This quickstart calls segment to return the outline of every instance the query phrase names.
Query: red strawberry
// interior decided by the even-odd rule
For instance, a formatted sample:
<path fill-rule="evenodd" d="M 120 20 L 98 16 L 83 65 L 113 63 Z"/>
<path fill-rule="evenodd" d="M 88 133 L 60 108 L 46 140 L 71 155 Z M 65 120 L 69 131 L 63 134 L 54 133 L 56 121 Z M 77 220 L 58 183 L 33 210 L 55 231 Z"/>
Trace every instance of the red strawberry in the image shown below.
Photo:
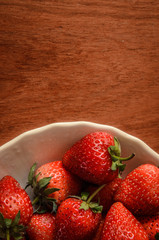
<path fill-rule="evenodd" d="M 101 217 L 101 213 L 95 213 L 90 209 L 89 208 L 86 212 L 84 209 L 80 209 L 81 204 L 82 200 L 77 199 L 73 198 L 69 198 L 62 202 L 58 209 L 56 217 L 56 226 L 57 230 L 56 235 L 56 240 L 75 240 L 73 239 L 80 240 L 84 240 L 89 239 L 94 236 L 93 235 L 98 226 Z"/>
<path fill-rule="evenodd" d="M 107 188 L 108 186 L 110 190 L 111 188 L 112 193 L 113 191 L 113 195 L 114 195 L 121 184 L 122 183 L 122 179 L 117 177 L 118 178 L 116 178 L 112 181 L 107 184 Z"/>
<path fill-rule="evenodd" d="M 105 185 L 105 187 L 95 196 L 94 201 L 100 201 L 100 205 L 104 206 L 103 207 L 103 212 L 107 212 L 111 206 L 114 202 L 113 198 L 115 193 L 117 190 L 122 181 L 122 179 L 117 177 L 118 178 L 116 178 L 111 182 Z M 89 192 L 90 194 L 94 192 L 98 187 L 94 185 L 90 185 L 86 190 L 86 192 Z"/>
<path fill-rule="evenodd" d="M 29 239 L 40 240 L 54 240 L 55 238 L 55 216 L 50 213 L 45 213 L 41 214 L 34 214 L 32 217 L 27 229 L 27 233 L 29 237 Z"/>
<path fill-rule="evenodd" d="M 55 223 L 56 225 L 56 240 L 91 240 L 93 237 L 96 231 L 101 219 L 101 216 L 102 206 L 99 206 L 98 203 L 91 202 L 91 200 L 94 196 L 103 186 L 102 185 L 99 189 L 88 198 L 88 194 L 87 193 L 83 193 L 81 198 L 69 198 L 63 201 L 60 206 L 59 206 L 57 211 Z"/>
<path fill-rule="evenodd" d="M 120 172 L 125 169 L 125 164 L 122 164 L 121 161 L 131 159 L 134 155 L 133 153 L 129 158 L 124 159 L 120 157 L 120 147 L 119 143 L 116 138 L 114 138 L 109 134 L 105 132 L 95 132 L 90 134 L 89 134 L 84 137 L 73 145 L 65 154 L 63 158 L 63 163 L 67 169 L 77 175 L 84 180 L 96 184 L 100 185 L 112 181 L 118 174 L 118 168 Z"/>
<path fill-rule="evenodd" d="M 115 202 L 111 207 L 106 216 L 104 224 L 103 229 L 101 240 L 106 240 L 104 239 L 111 240 L 148 240 L 148 237 L 141 223 L 134 217 L 130 211 L 126 209 L 122 203 L 118 202 Z"/>
<path fill-rule="evenodd" d="M 114 199 L 121 202 L 135 215 L 151 215 L 156 214 L 159 210 L 159 168 L 153 165 L 149 164 L 145 164 L 140 166 L 135 169 L 130 173 L 127 176 L 123 181 L 116 193 Z"/>
<path fill-rule="evenodd" d="M 96 232 L 93 238 L 91 239 L 94 240 L 101 240 L 101 236 L 103 229 L 103 227 L 105 219 L 103 216 L 102 218 Z"/>
<path fill-rule="evenodd" d="M 150 240 L 151 240 L 158 239 L 154 237 L 158 235 L 157 234 L 159 235 L 159 215 L 155 215 L 157 216 L 145 217 L 139 218 L 139 220 L 142 224 L 148 235 L 149 239 Z"/>
<path fill-rule="evenodd" d="M 58 205 L 66 198 L 70 195 L 74 195 L 79 193 L 81 188 L 81 181 L 75 176 L 64 168 L 62 161 L 56 161 L 54 162 L 50 162 L 45 164 L 38 168 L 36 172 L 35 171 L 36 163 L 31 169 L 31 171 L 28 178 L 28 185 L 30 184 L 34 189 L 35 198 L 33 202 L 33 204 L 35 203 L 39 203 L 42 208 L 50 208 L 50 204 L 52 205 L 53 203 L 53 210 L 56 210 L 55 202 L 55 200 Z"/>
<path fill-rule="evenodd" d="M 0 227 L 1 225 L 0 237 L 9 239 L 9 235 L 11 237 L 18 237 L 14 239 L 16 239 L 20 236 L 24 234 L 24 232 L 25 228 L 22 226 L 26 226 L 30 220 L 31 217 L 33 213 L 33 210 L 31 202 L 29 197 L 25 190 L 21 188 L 20 184 L 12 177 L 10 176 L 4 176 L 0 181 Z M 9 220 L 4 220 L 7 219 Z"/>

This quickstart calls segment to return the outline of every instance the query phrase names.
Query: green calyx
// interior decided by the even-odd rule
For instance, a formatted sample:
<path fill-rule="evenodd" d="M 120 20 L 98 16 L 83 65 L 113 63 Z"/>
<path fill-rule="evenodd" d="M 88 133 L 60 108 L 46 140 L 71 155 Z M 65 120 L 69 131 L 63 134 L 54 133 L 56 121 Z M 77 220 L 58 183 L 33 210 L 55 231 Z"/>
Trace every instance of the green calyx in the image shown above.
<path fill-rule="evenodd" d="M 12 239 L 11 238 L 11 237 L 15 239 L 15 240 L 19 240 L 23 238 L 25 234 L 26 228 L 24 225 L 20 224 L 19 225 L 20 217 L 20 211 L 19 211 L 16 216 L 13 220 L 11 219 L 4 218 L 3 214 L 1 212 L 0 215 L 0 238 L 8 240 Z"/>
<path fill-rule="evenodd" d="M 159 240 L 159 232 L 157 232 L 155 236 L 155 239 L 158 240 Z"/>
<path fill-rule="evenodd" d="M 30 170 L 28 177 L 28 181 L 25 189 L 29 186 L 33 187 L 34 197 L 33 203 L 32 201 L 33 206 L 36 206 L 35 212 L 40 213 L 44 213 L 48 211 L 55 212 L 57 211 L 56 199 L 53 198 L 49 196 L 51 194 L 55 192 L 61 190 L 57 188 L 49 188 L 47 187 L 49 184 L 52 177 L 46 177 L 37 181 L 39 174 L 35 175 L 36 163 L 34 163 Z"/>
<path fill-rule="evenodd" d="M 121 179 L 121 177 L 120 173 L 125 170 L 126 164 L 122 163 L 125 161 L 127 161 L 131 159 L 136 155 L 133 153 L 129 156 L 125 158 L 121 157 L 121 149 L 120 144 L 117 138 L 115 137 L 114 136 L 114 141 L 115 145 L 113 146 L 108 147 L 108 151 L 111 157 L 112 161 L 112 163 L 111 170 L 116 171 L 118 168 L 119 172 L 118 177 L 120 177 Z"/>
<path fill-rule="evenodd" d="M 90 209 L 93 211 L 91 212 L 97 213 L 101 213 L 103 209 L 103 206 L 99 205 L 99 201 L 98 203 L 96 202 L 92 202 L 92 200 L 96 195 L 105 185 L 105 184 L 101 186 L 93 193 L 93 194 L 89 196 L 89 193 L 85 192 L 81 193 L 81 198 L 80 198 L 82 201 L 80 208 L 81 209 L 87 210 Z"/>

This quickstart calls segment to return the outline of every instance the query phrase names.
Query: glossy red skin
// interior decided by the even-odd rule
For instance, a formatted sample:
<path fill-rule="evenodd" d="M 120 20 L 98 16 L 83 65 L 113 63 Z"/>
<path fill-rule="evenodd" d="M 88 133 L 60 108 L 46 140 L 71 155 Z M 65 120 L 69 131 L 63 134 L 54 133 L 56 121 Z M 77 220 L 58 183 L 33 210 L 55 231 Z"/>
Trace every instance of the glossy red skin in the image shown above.
<path fill-rule="evenodd" d="M 105 185 L 105 187 L 101 190 L 98 193 L 93 199 L 93 201 L 97 201 L 96 202 L 100 201 L 100 205 L 104 206 L 103 207 L 103 211 L 101 212 L 107 212 L 110 208 L 113 203 L 114 203 L 114 199 L 113 198 L 115 193 L 120 185 L 122 181 L 122 179 L 117 177 L 111 182 Z M 100 186 L 90 185 L 85 191 L 90 193 L 91 194 Z"/>
<path fill-rule="evenodd" d="M 12 219 L 12 221 L 20 210 L 20 224 L 27 225 L 33 213 L 33 209 L 30 198 L 29 197 L 25 190 L 21 188 L 20 184 L 12 177 L 10 176 L 4 176 L 0 181 L 0 212 L 3 214 L 4 218 Z"/>
<path fill-rule="evenodd" d="M 53 193 L 48 196 L 54 198 L 58 201 L 57 202 L 58 205 L 65 199 L 69 196 L 72 195 L 77 195 L 80 193 L 82 182 L 81 184 L 81 180 L 65 169 L 62 163 L 62 161 L 57 161 L 53 162 L 47 163 L 38 168 L 35 174 L 36 176 L 39 172 L 40 174 L 37 180 L 39 181 L 41 179 L 45 177 L 49 177 L 52 176 L 52 178 L 47 188 L 59 188 L 60 190 Z"/>
<path fill-rule="evenodd" d="M 29 237 L 29 239 L 40 240 L 54 240 L 55 238 L 55 216 L 50 213 L 44 213 L 42 214 L 34 214 L 31 219 L 30 223 L 28 224 L 27 233 Z"/>
<path fill-rule="evenodd" d="M 150 240 L 154 240 L 155 238 L 155 236 L 158 231 L 159 234 L 159 215 L 155 215 L 157 216 L 147 217 L 139 218 L 139 220 L 142 224 L 144 228 L 148 235 L 149 239 Z"/>
<path fill-rule="evenodd" d="M 148 236 L 141 223 L 134 217 L 130 211 L 126 209 L 122 203 L 118 202 L 115 202 L 111 207 L 106 216 L 104 224 L 103 229 L 101 240 L 148 240 Z"/>
<path fill-rule="evenodd" d="M 115 201 L 119 201 L 123 203 L 133 214 L 137 216 L 140 215 L 153 215 L 159 212 L 159 168 L 153 165 L 149 164 L 143 164 L 145 165 L 141 165 L 135 169 L 130 173 L 127 176 L 123 181 L 116 193 L 114 199 Z"/>
<path fill-rule="evenodd" d="M 107 185 L 109 188 L 109 190 L 110 188 L 113 193 L 113 195 L 114 195 L 120 186 L 123 180 L 121 178 L 117 177 L 114 179 L 112 179 L 114 180 L 107 184 Z"/>
<path fill-rule="evenodd" d="M 91 240 L 94 235 L 97 228 L 100 222 L 101 218 L 101 213 L 93 213 L 91 209 L 86 210 L 82 209 L 79 209 L 82 202 L 81 200 L 73 198 L 69 198 L 62 202 L 57 211 L 56 218 L 56 240 Z"/>
<path fill-rule="evenodd" d="M 63 158 L 63 163 L 67 169 L 77 175 L 82 179 L 89 182 L 100 185 L 111 181 L 117 176 L 118 172 L 118 170 L 114 171 L 111 170 L 112 161 L 108 149 L 109 146 L 114 145 L 114 140 L 112 136 L 107 133 L 103 132 L 96 132 L 89 134 L 84 137 L 73 145 L 65 154 Z"/>

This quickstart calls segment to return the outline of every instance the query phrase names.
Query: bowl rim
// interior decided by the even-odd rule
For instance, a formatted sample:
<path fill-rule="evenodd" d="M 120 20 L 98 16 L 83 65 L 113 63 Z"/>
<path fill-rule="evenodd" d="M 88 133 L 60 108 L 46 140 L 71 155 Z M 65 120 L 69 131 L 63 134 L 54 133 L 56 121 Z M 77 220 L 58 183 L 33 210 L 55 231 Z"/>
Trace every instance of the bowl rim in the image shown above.
<path fill-rule="evenodd" d="M 73 127 L 81 125 L 86 126 L 104 128 L 117 133 L 118 135 L 122 135 L 124 138 L 131 139 L 131 141 L 135 142 L 144 149 L 146 149 L 146 151 L 149 151 L 155 158 L 159 158 L 159 154 L 155 151 L 146 143 L 142 140 L 116 127 L 109 125 L 103 124 L 87 121 L 69 121 L 67 122 L 56 122 L 45 125 L 41 127 L 35 128 L 24 132 L 17 136 L 1 146 L 0 147 L 0 151 L 6 149 L 11 146 L 20 141 L 24 138 L 28 136 L 28 135 L 37 134 L 49 129 L 52 129 L 58 127 Z"/>

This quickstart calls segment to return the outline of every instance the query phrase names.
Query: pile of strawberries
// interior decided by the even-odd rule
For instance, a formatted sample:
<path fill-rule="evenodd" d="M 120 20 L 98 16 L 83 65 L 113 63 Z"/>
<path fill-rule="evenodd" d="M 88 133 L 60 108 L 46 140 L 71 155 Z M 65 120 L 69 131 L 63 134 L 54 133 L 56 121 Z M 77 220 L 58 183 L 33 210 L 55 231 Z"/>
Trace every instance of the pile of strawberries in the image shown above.
<path fill-rule="evenodd" d="M 159 239 L 159 167 L 149 164 L 145 164 L 141 165 L 128 174 L 126 178 L 122 179 L 122 173 L 125 169 L 126 165 L 126 161 L 131 160 L 136 154 L 132 154 L 125 158 L 121 157 L 121 149 L 118 139 L 105 132 L 94 132 L 85 136 L 73 145 L 64 155 L 62 160 L 51 162 L 41 166 L 36 171 L 37 165 L 35 164 L 31 167 L 25 189 L 11 176 L 4 176 L 0 181 L 0 239 L 13 240 L 25 239 L 36 240 L 127 240 L 131 239 L 138 240 Z M 34 197 L 32 201 L 25 190 L 29 187 L 32 189 Z"/>

